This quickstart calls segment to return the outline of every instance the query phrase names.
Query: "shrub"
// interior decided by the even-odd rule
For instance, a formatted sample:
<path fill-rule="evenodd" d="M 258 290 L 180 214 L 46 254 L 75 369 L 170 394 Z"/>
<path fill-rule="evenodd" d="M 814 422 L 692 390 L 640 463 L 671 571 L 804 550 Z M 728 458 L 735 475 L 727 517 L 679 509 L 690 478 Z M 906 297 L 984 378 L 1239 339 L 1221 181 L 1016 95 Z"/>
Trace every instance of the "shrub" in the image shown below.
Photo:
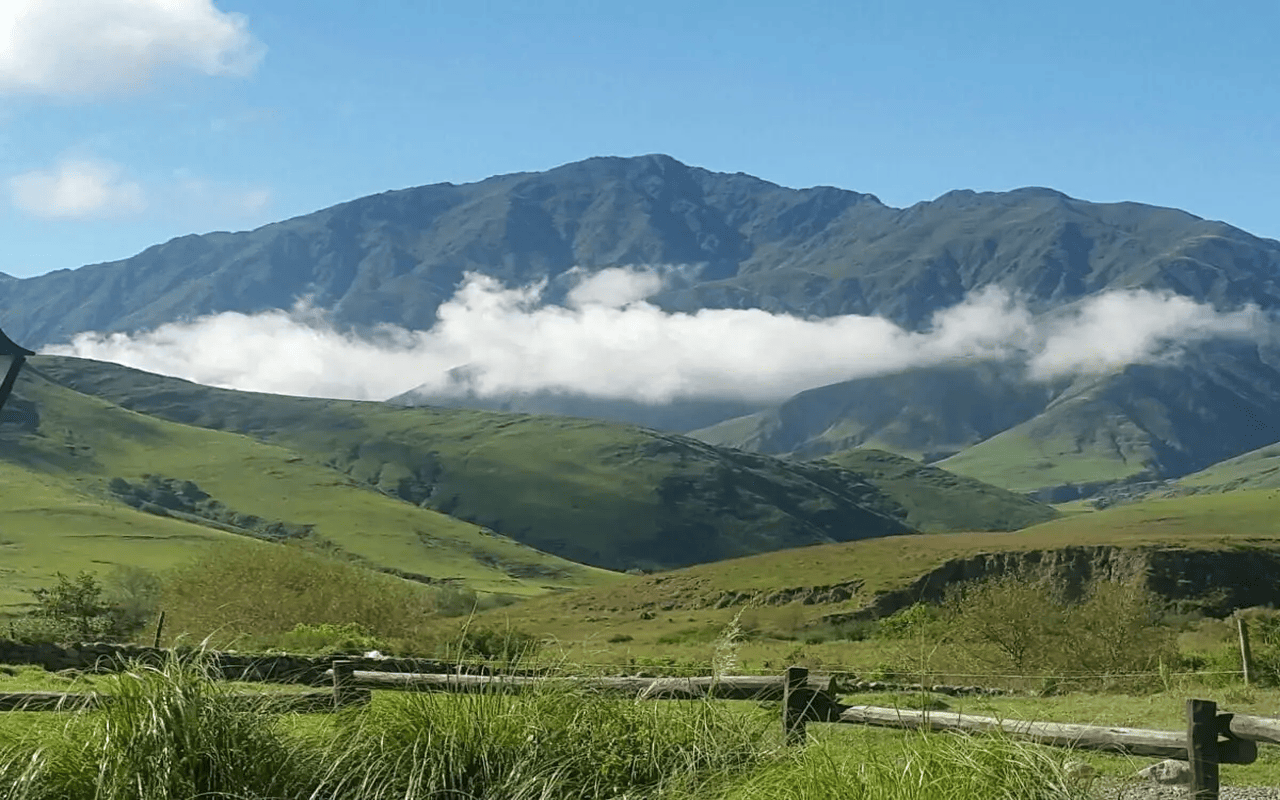
<path fill-rule="evenodd" d="M 48 621 L 47 631 L 65 631 L 81 641 L 102 638 L 112 630 L 113 621 L 110 615 L 111 607 L 103 598 L 103 588 L 92 573 L 83 571 L 73 579 L 60 572 L 54 574 L 57 580 L 54 586 L 32 590 L 36 608 L 31 613 L 32 617 Z"/>
<path fill-rule="evenodd" d="M 362 626 L 357 623 L 350 622 L 341 624 L 323 623 L 313 625 L 299 624 L 276 639 L 277 646 L 286 652 L 327 654 L 328 653 L 363 653 L 385 647 Z"/>
<path fill-rule="evenodd" d="M 955 638 L 973 659 L 991 668 L 1023 674 L 1049 665 L 1053 652 L 1061 645 L 1053 642 L 1062 635 L 1065 609 L 1060 599 L 1052 589 L 1041 583 L 1034 583 L 1017 576 L 1000 576 L 963 587 L 953 592 L 948 600 L 950 630 Z"/>
<path fill-rule="evenodd" d="M 489 627 L 468 628 L 462 632 L 458 648 L 462 657 L 475 657 L 512 664 L 536 654 L 541 647 L 541 639 L 533 634 L 518 629 Z"/>
<path fill-rule="evenodd" d="M 126 565 L 117 565 L 106 577 L 104 584 L 104 596 L 110 608 L 109 612 L 114 632 L 121 637 L 131 637 L 148 627 L 156 618 L 160 610 L 163 591 L 163 582 L 157 574 L 144 568 Z"/>
<path fill-rule="evenodd" d="M 1095 581 L 1088 588 L 1082 601 L 1068 609 L 1065 618 L 1066 642 L 1057 665 L 1061 671 L 1069 673 L 1075 671 L 1102 676 L 1115 676 L 1153 672 L 1163 663 L 1176 661 L 1176 631 L 1162 623 L 1162 609 L 1157 597 L 1144 587 L 1112 581 Z M 1144 681 L 1103 677 L 1103 681 L 1116 685 L 1135 686 Z"/>

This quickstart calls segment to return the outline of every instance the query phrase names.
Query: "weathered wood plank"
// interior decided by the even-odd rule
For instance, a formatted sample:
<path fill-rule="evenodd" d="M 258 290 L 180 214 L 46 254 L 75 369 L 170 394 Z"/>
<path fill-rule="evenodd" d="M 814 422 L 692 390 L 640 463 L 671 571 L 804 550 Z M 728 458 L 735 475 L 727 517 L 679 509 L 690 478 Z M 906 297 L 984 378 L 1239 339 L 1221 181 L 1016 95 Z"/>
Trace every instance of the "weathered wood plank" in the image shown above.
<path fill-rule="evenodd" d="M 370 689 L 454 692 L 474 692 L 519 693 L 561 686 L 578 690 L 613 693 L 647 699 L 692 699 L 707 698 L 737 700 L 782 700 L 785 682 L 782 676 L 743 676 L 660 678 L 636 677 L 614 677 L 596 678 L 501 676 L 372 672 L 356 670 L 344 685 Z M 825 689 L 830 681 L 810 677 L 807 685 L 814 689 Z"/>
<path fill-rule="evenodd" d="M 98 709 L 111 703 L 113 699 L 111 695 L 38 692 L 21 692 L 17 693 L 0 693 L 0 711 L 57 712 L 67 712 Z M 309 713 L 328 712 L 334 710 L 334 694 L 330 691 L 310 691 L 297 693 L 240 693 L 230 696 L 238 703 L 243 704 L 245 709 L 265 713 Z M 363 702 L 369 702 L 369 691 L 356 690 L 358 696 L 363 698 Z M 361 702 L 360 698 L 353 698 L 351 702 Z"/>
<path fill-rule="evenodd" d="M 1280 719 L 1240 714 L 1220 714 L 1219 719 L 1224 721 L 1222 733 L 1241 739 L 1280 745 Z"/>
<path fill-rule="evenodd" d="M 1185 732 L 1174 732 L 1118 727 L 1095 726 L 1074 724 L 1032 722 L 957 714 L 952 712 L 922 711 L 861 706 L 846 708 L 840 715 L 840 722 L 903 728 L 988 733 L 1000 732 L 1013 737 L 1053 746 L 1101 750 L 1164 758 L 1186 759 L 1187 751 Z"/>

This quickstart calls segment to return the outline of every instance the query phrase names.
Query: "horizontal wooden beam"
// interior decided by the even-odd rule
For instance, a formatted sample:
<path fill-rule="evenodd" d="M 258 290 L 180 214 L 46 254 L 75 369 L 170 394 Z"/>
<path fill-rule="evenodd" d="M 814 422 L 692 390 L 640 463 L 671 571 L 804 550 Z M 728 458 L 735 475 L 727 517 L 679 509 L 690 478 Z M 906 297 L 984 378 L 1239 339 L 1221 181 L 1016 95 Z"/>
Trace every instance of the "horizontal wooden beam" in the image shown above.
<path fill-rule="evenodd" d="M 1225 713 L 1218 715 L 1220 732 L 1240 739 L 1273 744 L 1280 744 L 1280 719 L 1254 716 L 1241 714 Z"/>
<path fill-rule="evenodd" d="M 901 728 L 980 733 L 1002 733 L 1011 737 L 1046 745 L 1070 748 L 1100 750 L 1170 759 L 1186 760 L 1188 754 L 1186 732 L 1163 731 L 1122 727 L 1043 722 L 1032 722 L 967 715 L 947 712 L 853 706 L 844 709 L 839 716 L 839 722 Z M 1256 746 L 1228 740 L 1219 744 L 1220 762 L 1225 763 L 1249 763 L 1256 758 Z"/>
<path fill-rule="evenodd" d="M 782 700 L 784 681 L 781 676 L 744 676 L 664 678 L 632 677 L 575 678 L 371 672 L 355 670 L 349 685 L 368 689 L 461 692 L 519 693 L 552 690 L 558 686 L 580 691 L 591 691 L 631 696 L 643 699 L 694 699 L 707 698 L 733 700 Z M 812 677 L 809 681 L 810 688 L 825 689 L 830 682 Z"/>
<path fill-rule="evenodd" d="M 20 692 L 16 693 L 0 693 L 0 711 L 57 712 L 69 712 L 98 709 L 112 702 L 111 695 L 38 692 Z M 229 696 L 247 709 L 263 713 L 320 713 L 334 710 L 334 696 L 332 691 L 309 691 L 296 693 L 239 693 Z M 369 695 L 367 689 L 363 694 L 363 701 L 368 703 Z"/>

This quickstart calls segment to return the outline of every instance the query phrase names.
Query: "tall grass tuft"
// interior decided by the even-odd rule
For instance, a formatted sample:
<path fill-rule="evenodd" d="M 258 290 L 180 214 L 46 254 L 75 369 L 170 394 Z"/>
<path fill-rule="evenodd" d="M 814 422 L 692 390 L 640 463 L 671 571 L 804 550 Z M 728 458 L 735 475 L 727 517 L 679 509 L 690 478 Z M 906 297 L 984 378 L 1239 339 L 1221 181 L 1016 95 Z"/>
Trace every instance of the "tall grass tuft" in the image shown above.
<path fill-rule="evenodd" d="M 720 800 L 1083 800 L 1088 797 L 1088 785 L 1067 779 L 1060 763 L 1062 753 L 996 736 L 971 737 L 925 733 L 909 735 L 900 750 L 885 747 L 849 746 L 836 741 L 814 742 L 803 752 L 763 768 L 745 780 L 728 782 L 720 791 L 711 794 L 697 793 L 696 797 Z"/>
<path fill-rule="evenodd" d="M 325 766 L 318 795 L 379 800 L 425 797 L 484 799 L 647 797 L 671 788 L 693 785 L 711 775 L 742 772 L 753 767 L 766 750 L 771 718 L 709 702 L 646 702 L 591 696 L 564 686 L 513 697 L 490 693 L 455 696 L 420 694 L 380 698 L 369 711 L 345 716 L 321 761 Z"/>
<path fill-rule="evenodd" d="M 274 717 L 258 713 L 230 693 L 227 684 L 212 681 L 200 659 L 172 657 L 157 668 L 136 664 L 106 689 L 114 700 L 101 711 L 78 711 L 67 721 L 60 737 L 41 736 L 42 746 L 33 741 L 12 744 L 0 756 L 0 795 L 11 800 L 165 800 L 188 798 L 270 798 L 304 796 L 295 743 L 278 728 Z"/>

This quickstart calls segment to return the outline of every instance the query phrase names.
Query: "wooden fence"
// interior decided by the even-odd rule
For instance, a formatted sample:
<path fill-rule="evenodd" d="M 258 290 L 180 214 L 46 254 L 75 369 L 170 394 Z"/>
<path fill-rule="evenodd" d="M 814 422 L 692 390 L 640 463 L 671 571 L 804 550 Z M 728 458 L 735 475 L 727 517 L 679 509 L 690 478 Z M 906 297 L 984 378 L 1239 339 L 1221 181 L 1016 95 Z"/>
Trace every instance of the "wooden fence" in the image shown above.
<path fill-rule="evenodd" d="M 1011 720 L 953 713 L 841 704 L 834 699 L 831 680 L 810 675 L 807 669 L 791 666 L 782 676 L 744 676 L 663 678 L 620 677 L 567 678 L 496 675 L 398 673 L 356 670 L 352 662 L 336 661 L 331 672 L 333 690 L 283 694 L 240 694 L 247 706 L 259 711 L 317 713 L 370 703 L 373 690 L 508 693 L 536 691 L 558 683 L 579 692 L 609 694 L 647 700 L 681 700 L 704 699 L 780 701 L 783 733 L 788 743 L 803 743 L 808 723 L 836 723 L 971 733 L 995 733 L 1048 746 L 1095 750 L 1189 761 L 1191 776 L 1191 796 L 1197 800 L 1217 800 L 1219 793 L 1219 764 L 1250 764 L 1258 757 L 1257 743 L 1280 744 L 1280 719 L 1219 712 L 1214 702 L 1194 699 L 1186 701 L 1186 728 L 1178 731 Z M 0 710 L 61 711 L 98 707 L 111 701 L 109 696 L 48 693 L 0 693 Z"/>

